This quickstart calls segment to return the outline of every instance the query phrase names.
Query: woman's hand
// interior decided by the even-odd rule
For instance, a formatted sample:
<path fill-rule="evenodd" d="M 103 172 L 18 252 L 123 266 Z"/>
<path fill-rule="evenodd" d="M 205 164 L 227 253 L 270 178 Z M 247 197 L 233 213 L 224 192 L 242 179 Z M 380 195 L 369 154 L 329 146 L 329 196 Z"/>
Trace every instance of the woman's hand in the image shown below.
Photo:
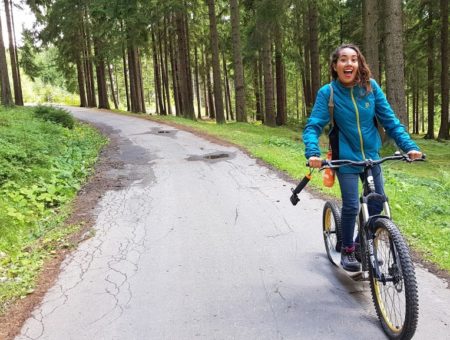
<path fill-rule="evenodd" d="M 313 156 L 308 159 L 309 165 L 309 167 L 314 168 L 320 168 L 322 165 L 322 158 Z"/>
<path fill-rule="evenodd" d="M 413 160 L 422 158 L 422 152 L 421 152 L 417 150 L 412 150 L 407 153 L 407 154 L 410 159 Z"/>

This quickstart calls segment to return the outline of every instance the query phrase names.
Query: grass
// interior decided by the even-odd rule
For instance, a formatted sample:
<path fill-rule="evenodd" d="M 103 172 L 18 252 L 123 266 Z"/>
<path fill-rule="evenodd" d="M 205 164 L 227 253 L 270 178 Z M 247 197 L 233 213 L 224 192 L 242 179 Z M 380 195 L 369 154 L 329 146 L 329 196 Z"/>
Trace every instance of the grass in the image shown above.
<path fill-rule="evenodd" d="M 34 108 L 14 108 L 8 109 L 0 107 L 0 313 L 9 301 L 25 296 L 33 291 L 36 278 L 46 258 L 52 255 L 57 247 L 64 246 L 64 238 L 72 233 L 80 226 L 65 226 L 63 222 L 70 211 L 69 204 L 91 171 L 101 147 L 106 143 L 106 139 L 91 127 L 79 123 L 67 125 L 69 121 L 65 114 L 54 109 L 44 110 L 52 115 L 42 117 L 42 109 L 37 115 Z"/>
<path fill-rule="evenodd" d="M 450 156 L 450 143 L 425 140 L 415 137 L 415 141 L 427 155 L 428 161 L 409 164 L 403 162 L 387 163 L 383 166 L 386 184 L 385 189 L 390 199 L 392 212 L 394 220 L 399 226 L 413 249 L 421 253 L 423 258 L 437 264 L 440 268 L 450 272 Z M 196 121 L 170 116 L 150 116 L 151 120 L 176 123 L 219 137 L 242 147 L 254 156 L 261 159 L 296 179 L 302 178 L 308 171 L 305 164 L 304 147 L 301 141 L 301 132 L 287 127 L 272 128 L 257 124 L 230 123 L 219 125 L 210 121 Z M 332 189 L 325 188 L 322 184 L 321 173 L 316 172 L 308 186 L 330 196 L 339 197 L 340 193 L 338 183 Z M 383 156 L 394 153 L 394 147 L 388 147 L 382 151 Z M 322 135 L 321 144 L 325 153 L 328 140 Z"/>

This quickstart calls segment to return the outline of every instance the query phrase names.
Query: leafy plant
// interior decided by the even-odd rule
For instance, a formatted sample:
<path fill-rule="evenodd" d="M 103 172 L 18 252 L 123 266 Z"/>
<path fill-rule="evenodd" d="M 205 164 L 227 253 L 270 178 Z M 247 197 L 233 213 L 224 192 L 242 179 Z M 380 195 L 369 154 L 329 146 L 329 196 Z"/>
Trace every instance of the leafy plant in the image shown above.
<path fill-rule="evenodd" d="M 35 279 L 45 258 L 51 255 L 64 235 L 74 231 L 61 223 L 68 212 L 67 204 L 75 195 L 91 171 L 101 147 L 107 142 L 96 130 L 86 125 L 78 123 L 65 111 L 50 107 L 40 107 L 36 109 L 30 108 L 0 109 L 0 312 L 8 300 L 23 296 L 32 291 Z M 69 126 L 73 124 L 71 129 L 65 127 L 61 124 Z"/>
<path fill-rule="evenodd" d="M 49 106 L 40 106 L 35 107 L 35 111 L 36 116 L 45 120 L 53 122 L 61 125 L 66 128 L 73 129 L 75 123 L 74 119 L 69 112 L 63 109 Z"/>

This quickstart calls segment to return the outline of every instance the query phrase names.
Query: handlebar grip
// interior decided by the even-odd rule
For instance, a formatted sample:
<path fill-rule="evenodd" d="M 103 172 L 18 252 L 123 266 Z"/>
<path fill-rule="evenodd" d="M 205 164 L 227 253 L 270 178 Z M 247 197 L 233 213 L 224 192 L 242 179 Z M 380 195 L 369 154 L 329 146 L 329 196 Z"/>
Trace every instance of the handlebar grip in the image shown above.
<path fill-rule="evenodd" d="M 300 182 L 295 189 L 291 189 L 292 193 L 292 194 L 290 198 L 291 203 L 295 206 L 300 200 L 298 197 L 298 195 L 304 188 L 308 183 L 310 181 L 311 177 L 310 175 L 305 175 L 303 179 Z"/>
<path fill-rule="evenodd" d="M 322 167 L 328 165 L 329 165 L 329 160 L 325 159 L 322 160 L 322 165 L 321 165 Z M 308 160 L 306 163 L 306 167 L 310 167 L 309 162 Z"/>
<path fill-rule="evenodd" d="M 411 159 L 407 156 L 409 155 L 406 155 L 406 159 L 404 159 L 408 162 L 422 161 L 426 161 L 427 157 L 426 154 L 422 153 L 422 154 L 421 158 L 413 159 Z"/>

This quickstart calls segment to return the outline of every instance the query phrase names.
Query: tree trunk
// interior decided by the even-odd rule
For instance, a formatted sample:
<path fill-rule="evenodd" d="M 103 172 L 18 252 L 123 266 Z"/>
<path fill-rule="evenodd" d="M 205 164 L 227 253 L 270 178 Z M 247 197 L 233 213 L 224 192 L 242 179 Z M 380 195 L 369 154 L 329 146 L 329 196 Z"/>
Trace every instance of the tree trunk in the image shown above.
<path fill-rule="evenodd" d="M 212 54 L 213 83 L 214 91 L 214 95 L 216 118 L 216 122 L 220 124 L 225 122 L 222 91 L 221 80 L 220 62 L 219 55 L 218 37 L 216 21 L 215 8 L 215 0 L 206 0 L 208 7 L 209 18 L 210 28 L 210 39 Z"/>
<path fill-rule="evenodd" d="M 234 120 L 234 114 L 231 101 L 231 94 L 229 80 L 228 69 L 227 67 L 225 55 L 223 51 L 222 52 L 223 67 L 224 75 L 225 92 L 226 96 L 226 106 L 228 107 L 227 111 L 228 110 L 231 120 Z M 227 115 L 228 117 L 228 112 Z"/>
<path fill-rule="evenodd" d="M 1 92 L 1 104 L 5 106 L 11 106 L 14 104 L 13 102 L 10 85 L 8 73 L 8 69 L 4 44 L 3 37 L 3 33 L 2 24 L 0 18 L 0 74 L 1 88 L 0 86 Z"/>
<path fill-rule="evenodd" d="M 23 96 L 21 83 L 20 66 L 18 55 L 17 46 L 17 44 L 14 44 L 15 54 L 17 69 L 18 82 L 19 86 L 22 96 L 22 104 L 23 102 Z M 14 14 L 12 0 L 10 0 L 11 16 L 12 25 L 13 35 L 14 40 L 16 43 L 16 36 L 14 18 Z"/>
<path fill-rule="evenodd" d="M 189 83 L 188 90 L 189 102 L 192 103 L 192 107 L 193 117 L 192 119 L 195 119 L 194 99 L 194 95 L 193 90 L 194 92 L 193 84 L 192 71 L 190 57 L 190 37 L 188 20 L 189 20 L 187 11 L 185 11 L 183 16 L 186 35 L 186 42 L 187 46 L 186 51 L 186 59 L 188 62 L 186 66 L 187 66 L 187 70 L 186 70 L 188 78 L 188 85 Z"/>
<path fill-rule="evenodd" d="M 434 115 L 435 117 L 434 106 L 435 102 L 434 95 L 434 81 L 435 83 L 434 74 L 434 35 L 432 27 L 433 25 L 433 6 L 431 2 L 428 5 L 429 11 L 428 9 L 427 28 L 428 29 L 427 36 L 427 81 L 427 94 L 428 124 L 428 128 L 424 139 L 434 139 Z"/>
<path fill-rule="evenodd" d="M 131 52 L 132 47 L 130 43 L 127 48 L 128 68 L 129 74 L 130 104 L 131 112 L 137 113 L 138 112 L 138 106 L 136 103 L 136 96 L 135 91 L 136 93 L 135 84 L 135 79 L 133 62 L 132 51 Z"/>
<path fill-rule="evenodd" d="M 296 76 L 295 81 L 295 100 L 296 116 L 298 122 L 300 117 L 299 110 L 299 92 L 298 79 Z"/>
<path fill-rule="evenodd" d="M 82 51 L 81 58 L 84 76 L 84 79 L 86 91 L 87 107 L 94 107 L 92 104 L 92 95 L 93 97 L 92 91 L 90 74 L 89 69 L 89 56 L 87 46 L 87 39 L 84 21 L 83 20 L 81 30 L 82 28 Z"/>
<path fill-rule="evenodd" d="M 115 109 L 118 110 L 118 104 L 117 97 L 115 91 L 113 76 L 113 73 L 110 62 L 107 65 L 109 77 L 110 83 L 111 93 Z"/>
<path fill-rule="evenodd" d="M 87 107 L 87 102 L 86 98 L 85 85 L 84 75 L 82 63 L 81 56 L 82 55 L 78 54 L 76 59 L 77 75 L 78 84 L 80 100 L 80 107 Z"/>
<path fill-rule="evenodd" d="M 378 0 L 363 0 L 363 22 L 364 26 L 363 30 L 364 36 L 364 54 L 369 65 L 372 73 L 373 78 L 380 84 L 379 63 L 379 54 L 378 47 L 380 42 L 378 30 L 379 13 L 378 10 Z"/>
<path fill-rule="evenodd" d="M 164 45 L 164 67 L 165 71 L 164 82 L 164 86 L 167 96 L 167 113 L 172 116 L 172 111 L 170 94 L 169 79 L 169 73 L 168 52 L 168 47 L 167 38 L 168 40 L 167 31 L 167 17 L 165 17 L 164 20 L 164 37 L 163 41 Z"/>
<path fill-rule="evenodd" d="M 206 51 L 204 54 L 203 52 L 201 53 L 202 57 L 202 69 L 201 73 L 203 88 L 203 100 L 205 111 L 205 116 L 209 116 L 208 101 L 208 90 L 206 76 L 206 66 L 205 57 Z"/>
<path fill-rule="evenodd" d="M 222 70 L 224 75 L 223 82 L 224 83 L 225 107 L 226 121 L 229 121 L 230 119 L 230 114 L 229 107 L 230 109 L 229 100 L 229 94 L 227 90 L 227 82 L 226 63 L 224 53 L 222 50 L 222 65 L 223 69 Z"/>
<path fill-rule="evenodd" d="M 176 15 L 176 23 L 178 42 L 178 55 L 177 72 L 179 81 L 180 103 L 180 112 L 183 117 L 195 119 L 195 113 L 193 103 L 190 96 L 190 88 L 192 85 L 189 80 L 189 71 L 190 67 L 186 29 L 187 23 L 184 19 L 184 14 L 181 10 Z"/>
<path fill-rule="evenodd" d="M 276 122 L 274 110 L 274 91 L 272 71 L 272 53 L 271 49 L 272 45 L 270 34 L 271 33 L 267 33 L 266 40 L 263 47 L 262 57 L 264 77 L 264 84 L 265 106 L 265 115 L 264 124 L 272 127 L 276 126 Z"/>
<path fill-rule="evenodd" d="M 230 0 L 231 31 L 232 39 L 233 54 L 234 74 L 235 95 L 236 115 L 236 120 L 239 122 L 247 122 L 246 109 L 245 86 L 243 65 L 241 52 L 240 29 L 240 20 L 239 11 L 238 0 Z"/>
<path fill-rule="evenodd" d="M 413 69 L 414 74 L 413 78 L 414 77 L 412 85 L 412 89 L 413 105 L 412 103 L 413 109 L 413 133 L 418 135 L 419 131 L 419 92 L 418 77 L 416 68 Z"/>
<path fill-rule="evenodd" d="M 177 116 L 181 115 L 180 106 L 179 84 L 178 80 L 177 61 L 177 57 L 176 53 L 173 48 L 174 43 L 173 41 L 175 33 L 174 28 L 173 30 L 174 24 L 174 18 L 172 15 L 169 20 L 172 22 L 169 26 L 169 38 L 168 36 L 169 47 L 170 61 L 172 73 L 172 82 L 173 94 L 175 106 L 175 115 Z"/>
<path fill-rule="evenodd" d="M 120 100 L 121 95 L 119 86 L 118 77 L 118 69 L 119 69 L 116 64 L 112 64 L 113 70 L 115 70 L 115 72 L 113 72 L 113 75 L 115 87 L 114 93 L 116 94 L 116 98 L 118 106 L 120 106 L 121 101 Z"/>
<path fill-rule="evenodd" d="M 8 34 L 9 38 L 9 50 L 11 62 L 11 68 L 13 83 L 15 103 L 17 105 L 23 106 L 23 98 L 22 91 L 19 80 L 18 64 L 16 63 L 17 59 L 16 54 L 15 56 L 16 51 L 16 47 L 14 39 L 12 23 L 12 17 L 10 5 L 10 0 L 4 0 Z"/>
<path fill-rule="evenodd" d="M 105 63 L 98 46 L 98 42 L 94 41 L 94 48 L 96 59 L 96 70 L 97 80 L 98 96 L 99 108 L 110 109 L 108 98 L 106 81 L 105 70 Z"/>
<path fill-rule="evenodd" d="M 142 65 L 141 60 L 140 53 L 138 48 L 136 48 L 137 68 L 137 72 L 139 85 L 141 105 L 141 112 L 146 113 L 145 102 L 144 88 L 144 84 L 142 74 Z"/>
<path fill-rule="evenodd" d="M 105 68 L 103 60 L 96 62 L 97 87 L 98 89 L 98 108 L 110 109 L 109 104 L 107 96 L 106 85 Z"/>
<path fill-rule="evenodd" d="M 282 54 L 282 40 L 280 31 L 278 26 L 276 30 L 275 45 L 275 59 L 276 81 L 276 103 L 277 107 L 276 118 L 276 124 L 280 126 L 285 125 L 287 121 L 285 101 L 285 86 L 286 88 L 284 73 L 284 66 Z"/>
<path fill-rule="evenodd" d="M 84 35 L 86 43 L 85 57 L 86 67 L 87 72 L 85 73 L 87 81 L 87 86 L 89 87 L 87 92 L 88 98 L 87 97 L 89 107 L 96 107 L 97 105 L 95 90 L 95 84 L 94 77 L 92 49 L 91 42 L 91 37 L 89 28 L 89 24 L 87 21 L 87 14 L 85 11 L 84 16 L 83 25 L 85 30 Z"/>
<path fill-rule="evenodd" d="M 230 115 L 228 101 L 228 94 L 226 90 L 226 88 L 224 93 L 225 109 L 225 121 L 229 121 L 230 119 Z M 224 78 L 224 88 L 225 86 L 225 81 L 226 81 Z"/>
<path fill-rule="evenodd" d="M 309 16 L 310 38 L 310 45 L 311 67 L 311 98 L 313 104 L 320 86 L 320 70 L 319 51 L 318 40 L 319 36 L 318 17 L 318 13 L 317 4 L 315 0 L 309 0 Z"/>
<path fill-rule="evenodd" d="M 196 45 L 194 49 L 194 50 L 195 74 L 195 85 L 197 101 L 197 115 L 198 119 L 201 119 L 201 106 L 200 93 L 199 76 L 198 57 L 198 50 Z"/>
<path fill-rule="evenodd" d="M 402 0 L 390 0 L 385 2 L 385 9 L 386 13 L 385 24 L 386 25 L 385 30 L 386 77 L 387 97 L 394 111 L 402 123 L 407 127 L 408 119 L 406 109 L 404 83 L 404 65 L 402 19 Z"/>
<path fill-rule="evenodd" d="M 449 59 L 448 36 L 448 15 L 449 11 L 448 6 L 448 0 L 440 0 L 441 24 L 441 122 L 439 131 L 438 138 L 447 140 L 450 138 L 449 133 Z"/>
<path fill-rule="evenodd" d="M 208 98 L 209 116 L 211 119 L 215 119 L 216 115 L 215 116 L 215 111 L 214 98 L 212 85 L 210 68 L 209 57 L 206 53 L 205 49 L 206 65 L 207 84 L 208 90 Z"/>
<path fill-rule="evenodd" d="M 122 47 L 122 51 L 123 67 L 124 78 L 124 82 L 126 97 L 127 111 L 131 111 L 130 98 L 129 92 L 128 77 L 128 70 L 127 63 L 126 52 L 124 47 Z"/>
<path fill-rule="evenodd" d="M 139 66 L 138 61 L 137 49 L 134 45 L 130 43 L 128 49 L 128 59 L 129 73 L 130 87 L 130 91 L 131 111 L 136 113 L 143 112 L 142 101 L 141 97 L 142 93 L 140 85 L 140 81 L 138 73 Z"/>
<path fill-rule="evenodd" d="M 160 74 L 161 88 L 163 104 L 165 114 L 167 114 L 167 102 L 168 98 L 165 86 L 165 72 L 164 63 L 163 59 L 164 59 L 162 48 L 162 43 L 161 41 L 162 39 L 160 31 L 158 35 L 157 44 L 159 49 L 157 52 L 158 59 L 159 63 Z"/>
<path fill-rule="evenodd" d="M 424 103 L 424 94 L 425 93 L 421 92 L 421 123 L 421 130 L 423 134 L 425 131 L 425 122 Z"/>
<path fill-rule="evenodd" d="M 309 22 L 307 13 L 305 12 L 303 15 L 303 45 L 304 53 L 303 51 L 304 57 L 304 79 L 303 83 L 305 102 L 306 106 L 307 116 L 309 116 L 311 112 L 313 104 L 312 96 L 311 83 L 311 73 L 310 50 L 310 35 L 308 27 Z"/>
<path fill-rule="evenodd" d="M 154 71 L 153 73 L 154 79 L 153 79 L 155 86 L 154 91 L 155 105 L 155 109 L 156 115 L 160 115 L 161 113 L 161 109 L 159 104 L 161 100 L 160 98 L 160 94 L 158 92 L 156 84 L 157 84 L 157 72 L 155 72 L 155 67 L 154 67 Z M 153 63 L 153 66 L 156 66 L 155 65 L 155 63 Z"/>
<path fill-rule="evenodd" d="M 153 61 L 154 71 L 155 83 L 156 101 L 156 105 L 159 109 L 159 114 L 164 115 L 166 115 L 166 111 L 164 103 L 165 101 L 163 97 L 161 85 L 160 71 L 160 67 L 158 59 L 157 51 L 154 32 L 152 32 L 151 35 L 153 50 Z"/>
<path fill-rule="evenodd" d="M 255 57 L 253 65 L 253 83 L 255 98 L 255 102 L 256 108 L 255 106 L 256 112 L 256 116 L 255 118 L 258 122 L 258 120 L 262 121 L 263 119 L 261 105 L 261 97 L 260 93 L 259 76 L 258 57 Z"/>

